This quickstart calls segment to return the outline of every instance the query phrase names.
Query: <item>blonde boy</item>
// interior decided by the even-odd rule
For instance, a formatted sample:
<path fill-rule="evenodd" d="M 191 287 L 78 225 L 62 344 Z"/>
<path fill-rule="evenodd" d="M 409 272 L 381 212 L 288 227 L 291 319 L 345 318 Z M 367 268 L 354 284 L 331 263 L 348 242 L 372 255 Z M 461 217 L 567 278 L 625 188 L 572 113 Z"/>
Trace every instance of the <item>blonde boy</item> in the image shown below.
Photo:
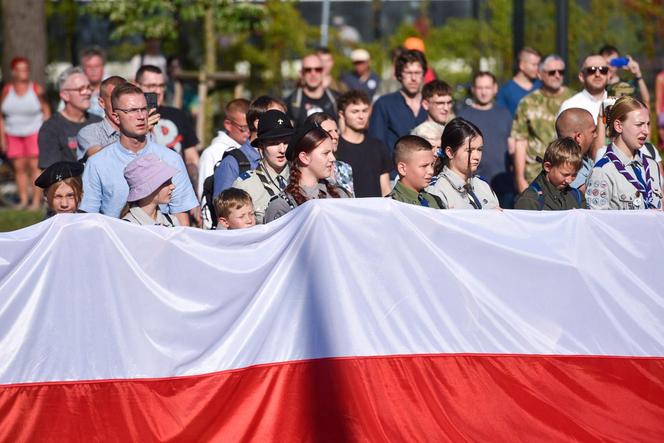
<path fill-rule="evenodd" d="M 227 229 L 238 229 L 250 227 L 256 225 L 256 219 L 252 200 L 249 194 L 243 190 L 231 187 L 221 192 L 214 200 L 215 211 L 218 216 L 218 225 L 222 226 Z"/>
<path fill-rule="evenodd" d="M 555 140 L 549 144 L 544 154 L 543 169 L 541 173 L 517 199 L 514 209 L 539 210 L 563 210 L 581 208 L 586 208 L 586 202 L 584 196 L 578 189 L 570 187 L 582 165 L 583 154 L 579 145 L 571 137 L 563 137 Z"/>
<path fill-rule="evenodd" d="M 388 197 L 401 202 L 439 209 L 444 208 L 442 202 L 436 197 L 424 191 L 429 184 L 433 174 L 435 159 L 431 144 L 422 137 L 411 135 L 406 135 L 398 139 L 395 145 L 393 156 L 394 164 L 399 176 L 399 180 L 395 185 Z"/>

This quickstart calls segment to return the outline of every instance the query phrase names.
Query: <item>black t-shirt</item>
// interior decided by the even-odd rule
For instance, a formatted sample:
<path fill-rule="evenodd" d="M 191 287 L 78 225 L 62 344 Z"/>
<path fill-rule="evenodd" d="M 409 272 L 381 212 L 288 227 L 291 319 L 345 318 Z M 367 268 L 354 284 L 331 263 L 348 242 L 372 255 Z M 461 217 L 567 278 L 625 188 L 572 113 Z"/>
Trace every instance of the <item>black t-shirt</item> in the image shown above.
<path fill-rule="evenodd" d="M 100 122 L 102 119 L 98 116 L 91 114 L 87 114 L 85 122 L 73 122 L 67 119 L 58 111 L 50 117 L 47 121 L 43 123 L 39 131 L 38 137 L 39 153 L 38 164 L 39 168 L 44 169 L 59 161 L 77 161 L 77 149 L 78 145 L 76 137 L 80 129 L 92 123 Z"/>
<path fill-rule="evenodd" d="M 389 173 L 393 168 L 392 161 L 386 145 L 381 141 L 377 139 L 366 137 L 362 143 L 358 144 L 350 143 L 342 137 L 339 140 L 338 148 L 335 155 L 337 159 L 345 162 L 351 165 L 353 172 L 353 178 L 355 197 L 381 197 L 380 176 L 385 173 Z"/>
<path fill-rule="evenodd" d="M 160 120 L 154 131 L 155 141 L 156 143 L 174 150 L 181 155 L 184 149 L 195 147 L 199 142 L 192 124 L 183 111 L 173 107 L 161 106 L 156 109 L 160 115 Z"/>

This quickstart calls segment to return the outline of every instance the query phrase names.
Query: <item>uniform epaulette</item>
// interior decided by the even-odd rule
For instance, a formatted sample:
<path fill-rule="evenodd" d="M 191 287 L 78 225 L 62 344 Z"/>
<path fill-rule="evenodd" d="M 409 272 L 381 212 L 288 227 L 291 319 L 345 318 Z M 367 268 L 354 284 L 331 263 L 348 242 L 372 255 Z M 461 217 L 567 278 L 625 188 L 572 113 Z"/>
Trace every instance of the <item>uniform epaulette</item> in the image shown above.
<path fill-rule="evenodd" d="M 245 180 L 251 177 L 251 171 L 246 171 L 241 173 L 240 173 L 238 177 L 242 180 Z"/>
<path fill-rule="evenodd" d="M 595 163 L 594 167 L 599 168 L 603 167 L 606 164 L 610 162 L 610 160 L 606 157 L 602 157 L 600 160 Z"/>

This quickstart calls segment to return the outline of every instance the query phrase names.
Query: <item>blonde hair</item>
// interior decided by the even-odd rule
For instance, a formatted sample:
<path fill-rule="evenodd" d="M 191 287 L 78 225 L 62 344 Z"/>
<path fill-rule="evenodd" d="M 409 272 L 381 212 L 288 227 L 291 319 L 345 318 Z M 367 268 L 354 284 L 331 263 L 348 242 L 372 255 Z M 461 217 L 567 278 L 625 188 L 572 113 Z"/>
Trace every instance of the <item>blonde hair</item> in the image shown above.
<path fill-rule="evenodd" d="M 252 204 L 252 198 L 246 191 L 236 188 L 231 187 L 221 192 L 213 201 L 217 217 L 222 217 L 226 219 L 229 217 L 232 210 L 237 210 L 248 204 Z"/>
<path fill-rule="evenodd" d="M 53 201 L 55 194 L 57 190 L 62 184 L 66 184 L 71 187 L 73 191 L 77 209 L 82 199 L 83 191 L 82 181 L 79 175 L 75 177 L 69 177 L 64 179 L 49 186 L 46 192 L 46 198 L 47 204 L 49 208 L 53 208 Z"/>
<path fill-rule="evenodd" d="M 545 152 L 543 161 L 546 163 L 550 163 L 552 167 L 561 166 L 565 164 L 571 164 L 575 169 L 579 170 L 582 164 L 583 155 L 580 147 L 572 137 L 563 137 L 552 141 L 548 146 Z"/>
<path fill-rule="evenodd" d="M 622 96 L 609 108 L 607 115 L 607 132 L 609 137 L 612 138 L 616 137 L 620 134 L 615 130 L 614 125 L 615 121 L 624 122 L 626 119 L 629 112 L 642 109 L 647 109 L 646 105 L 636 98 L 629 96 Z"/>

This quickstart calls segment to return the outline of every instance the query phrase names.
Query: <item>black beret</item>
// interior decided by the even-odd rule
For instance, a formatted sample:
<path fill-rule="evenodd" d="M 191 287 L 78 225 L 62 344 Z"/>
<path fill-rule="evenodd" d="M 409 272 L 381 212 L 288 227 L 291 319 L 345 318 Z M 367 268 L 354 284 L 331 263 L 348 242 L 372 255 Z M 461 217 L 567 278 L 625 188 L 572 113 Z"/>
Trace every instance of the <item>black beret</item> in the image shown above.
<path fill-rule="evenodd" d="M 55 183 L 59 182 L 67 178 L 81 176 L 85 167 L 80 162 L 65 161 L 61 161 L 53 164 L 44 170 L 35 181 L 35 185 L 43 189 L 46 189 Z"/>

